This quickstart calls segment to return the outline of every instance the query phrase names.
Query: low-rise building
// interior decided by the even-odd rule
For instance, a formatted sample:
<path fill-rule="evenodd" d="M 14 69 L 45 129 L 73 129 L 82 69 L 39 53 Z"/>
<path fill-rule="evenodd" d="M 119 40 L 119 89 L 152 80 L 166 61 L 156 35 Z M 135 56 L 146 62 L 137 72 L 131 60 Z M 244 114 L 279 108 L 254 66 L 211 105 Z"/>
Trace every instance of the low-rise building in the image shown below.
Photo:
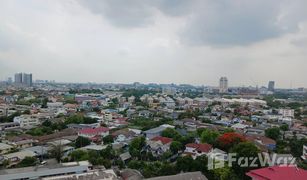
<path fill-rule="evenodd" d="M 274 167 L 269 167 L 258 169 L 252 170 L 245 174 L 254 180 L 299 180 L 306 180 L 307 178 L 307 171 L 294 166 L 272 166 Z"/>
<path fill-rule="evenodd" d="M 175 128 L 175 127 L 170 125 L 164 124 L 166 125 L 162 125 L 158 127 L 151 129 L 150 129 L 146 131 L 144 131 L 144 133 L 146 136 L 146 138 L 151 139 L 155 137 L 160 136 L 162 132 L 163 131 L 168 128 Z"/>
<path fill-rule="evenodd" d="M 147 141 L 146 144 L 147 142 L 146 148 L 145 148 L 147 152 L 152 152 L 154 156 L 158 156 L 166 152 L 170 149 L 170 144 L 171 144 L 173 140 L 170 138 L 158 136 L 157 136 L 152 139 Z"/>
<path fill-rule="evenodd" d="M 190 143 L 185 146 L 185 148 L 186 148 L 184 152 L 184 155 L 191 155 L 195 160 L 196 158 L 196 157 L 204 155 L 208 155 L 213 149 L 212 145 L 208 144 L 202 144 Z"/>
<path fill-rule="evenodd" d="M 23 179 L 49 179 L 70 179 L 74 175 L 78 176 L 77 175 L 89 172 L 91 172 L 92 166 L 89 162 L 85 161 L 79 161 L 81 162 L 63 163 L 58 166 L 31 167 L 21 168 L 11 169 L 7 169 L 0 171 L 0 179 L 10 180 Z M 72 176 L 71 177 L 67 177 L 62 175 Z"/>
<path fill-rule="evenodd" d="M 88 138 L 94 138 L 92 137 L 99 136 L 104 137 L 108 135 L 109 135 L 109 128 L 104 127 L 100 127 L 98 128 L 89 128 L 83 129 L 78 132 L 78 136 L 80 136 Z"/>
<path fill-rule="evenodd" d="M 17 164 L 27 157 L 34 157 L 37 155 L 34 152 L 26 150 L 22 150 L 22 151 L 12 153 L 3 155 L 4 159 L 8 160 L 9 164 L 8 166 L 12 166 Z"/>
<path fill-rule="evenodd" d="M 42 123 L 39 117 L 40 116 L 32 115 L 23 115 L 15 117 L 13 121 L 16 123 L 19 123 L 21 128 L 34 127 L 40 125 Z"/>
<path fill-rule="evenodd" d="M 10 145 L 4 143 L 0 143 L 0 154 L 5 154 L 11 151 L 14 147 Z"/>

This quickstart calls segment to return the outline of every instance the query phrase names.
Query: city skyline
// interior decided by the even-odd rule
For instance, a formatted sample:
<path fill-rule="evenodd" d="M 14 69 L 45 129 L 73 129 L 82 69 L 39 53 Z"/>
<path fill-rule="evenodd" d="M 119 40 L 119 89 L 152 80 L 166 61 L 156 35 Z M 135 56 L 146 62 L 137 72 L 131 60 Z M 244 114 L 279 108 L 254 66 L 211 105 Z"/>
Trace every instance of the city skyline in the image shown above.
<path fill-rule="evenodd" d="M 82 83 L 107 84 L 131 84 L 135 83 L 148 84 L 158 84 L 162 85 L 171 84 L 179 85 L 183 84 L 187 84 L 195 86 L 215 87 L 220 89 L 221 93 L 226 92 L 228 88 L 247 87 L 251 87 L 260 88 L 264 87 L 271 91 L 274 91 L 275 87 L 275 81 L 270 80 L 269 82 L 268 80 L 268 85 L 263 84 L 259 85 L 260 84 L 254 85 L 250 84 L 236 85 L 231 85 L 229 86 L 228 82 L 228 78 L 223 76 L 218 79 L 217 84 L 199 84 L 179 83 L 175 83 L 171 82 L 169 83 L 149 82 L 130 82 L 126 83 L 106 82 L 79 82 L 77 81 L 73 82 L 69 82 L 57 81 L 49 79 L 42 79 L 36 78 L 38 79 L 32 79 L 32 73 L 29 74 L 25 73 L 18 72 L 14 74 L 14 77 L 7 77 L 2 81 L 10 83 L 19 84 L 20 84 L 24 83 L 23 76 L 27 75 L 31 75 L 31 81 L 30 86 L 32 86 L 32 81 L 35 83 L 74 83 L 78 84 L 79 83 L 83 84 Z M 286 88 L 278 87 L 276 88 L 283 89 L 287 89 L 306 88 L 304 87 L 294 87 Z M 17 79 L 16 75 L 21 75 L 21 77 Z M 1 83 L 1 79 L 0 77 L 0 81 Z M 17 80 L 21 78 L 21 80 Z M 224 80 L 226 81 L 224 84 Z M 271 87 L 269 86 L 273 86 L 273 88 Z M 273 85 L 270 84 L 273 83 Z"/>
<path fill-rule="evenodd" d="M 126 83 L 138 82 L 147 83 L 152 82 L 217 86 L 219 77 L 226 76 L 232 86 L 267 86 L 268 81 L 275 80 L 277 88 L 288 88 L 307 87 L 306 75 L 307 15 L 303 7 L 307 6 L 306 1 L 298 0 L 294 2 L 286 0 L 278 1 L 253 1 L 246 3 L 242 0 L 216 2 L 211 0 L 203 1 L 196 0 L 171 2 L 161 1 L 152 2 L 135 0 L 128 3 L 124 1 L 93 1 L 75 0 L 71 1 L 48 1 L 44 2 L 34 1 L 0 1 L 0 76 L 3 80 L 15 73 L 20 71 L 31 72 L 36 75 L 37 79 L 51 79 L 60 82 L 67 82 Z"/>

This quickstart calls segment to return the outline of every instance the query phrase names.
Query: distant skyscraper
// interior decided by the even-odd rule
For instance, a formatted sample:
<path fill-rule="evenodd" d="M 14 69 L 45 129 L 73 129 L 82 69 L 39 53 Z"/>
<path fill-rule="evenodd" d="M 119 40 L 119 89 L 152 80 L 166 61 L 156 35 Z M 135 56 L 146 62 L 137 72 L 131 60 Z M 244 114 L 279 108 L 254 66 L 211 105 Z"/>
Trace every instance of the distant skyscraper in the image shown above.
<path fill-rule="evenodd" d="M 268 88 L 268 90 L 273 92 L 275 89 L 275 81 L 269 81 Z"/>
<path fill-rule="evenodd" d="M 8 84 L 12 84 L 13 80 L 12 81 L 12 77 L 8 77 L 7 82 Z"/>
<path fill-rule="evenodd" d="M 21 85 L 32 86 L 32 74 L 20 73 L 16 73 L 15 76 L 15 84 Z"/>
<path fill-rule="evenodd" d="M 219 92 L 222 93 L 227 93 L 228 91 L 228 81 L 227 77 L 221 77 L 219 83 Z"/>
<path fill-rule="evenodd" d="M 14 82 L 17 84 L 22 84 L 23 78 L 22 77 L 22 73 L 16 73 L 14 79 L 15 77 L 14 81 L 15 80 Z"/>
<path fill-rule="evenodd" d="M 28 74 L 24 73 L 23 76 L 23 81 L 22 81 L 24 85 L 28 86 L 32 86 L 32 74 Z"/>

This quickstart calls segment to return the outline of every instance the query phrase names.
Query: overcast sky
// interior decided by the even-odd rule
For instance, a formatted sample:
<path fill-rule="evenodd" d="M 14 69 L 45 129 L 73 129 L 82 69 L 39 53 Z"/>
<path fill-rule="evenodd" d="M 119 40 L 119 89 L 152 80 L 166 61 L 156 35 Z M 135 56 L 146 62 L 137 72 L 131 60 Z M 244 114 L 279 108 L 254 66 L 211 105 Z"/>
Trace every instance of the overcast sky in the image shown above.
<path fill-rule="evenodd" d="M 12 76 L 16 72 L 32 72 L 35 79 L 46 79 L 64 82 L 100 82 L 129 83 L 138 81 L 144 83 L 152 82 L 163 83 L 187 83 L 199 85 L 217 85 L 220 76 L 228 76 L 230 86 L 246 85 L 267 85 L 269 80 L 276 80 L 276 87 L 307 87 L 307 0 L 301 0 L 49 0 L 0 0 L 0 80 Z"/>

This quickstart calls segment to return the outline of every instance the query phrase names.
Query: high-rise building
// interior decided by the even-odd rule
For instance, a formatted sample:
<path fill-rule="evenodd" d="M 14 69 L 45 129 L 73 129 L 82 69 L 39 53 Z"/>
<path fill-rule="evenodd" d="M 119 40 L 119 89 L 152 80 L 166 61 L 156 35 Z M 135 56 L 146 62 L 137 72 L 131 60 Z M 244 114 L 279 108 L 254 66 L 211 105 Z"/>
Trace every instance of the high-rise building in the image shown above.
<path fill-rule="evenodd" d="M 16 73 L 14 79 L 15 77 L 14 81 L 15 80 L 14 82 L 17 84 L 22 84 L 23 78 L 22 77 L 22 73 Z"/>
<path fill-rule="evenodd" d="M 12 84 L 13 80 L 12 81 L 12 77 L 8 77 L 7 79 L 7 83 L 10 84 Z"/>
<path fill-rule="evenodd" d="M 221 77 L 219 83 L 219 92 L 222 93 L 227 93 L 228 91 L 228 81 L 227 77 Z"/>
<path fill-rule="evenodd" d="M 23 76 L 23 84 L 27 86 L 32 86 L 32 74 L 28 74 L 24 73 Z"/>
<path fill-rule="evenodd" d="M 32 74 L 20 73 L 16 73 L 15 76 L 15 84 L 20 85 L 32 86 Z"/>
<path fill-rule="evenodd" d="M 268 88 L 268 90 L 273 92 L 275 89 L 275 81 L 269 81 Z"/>

